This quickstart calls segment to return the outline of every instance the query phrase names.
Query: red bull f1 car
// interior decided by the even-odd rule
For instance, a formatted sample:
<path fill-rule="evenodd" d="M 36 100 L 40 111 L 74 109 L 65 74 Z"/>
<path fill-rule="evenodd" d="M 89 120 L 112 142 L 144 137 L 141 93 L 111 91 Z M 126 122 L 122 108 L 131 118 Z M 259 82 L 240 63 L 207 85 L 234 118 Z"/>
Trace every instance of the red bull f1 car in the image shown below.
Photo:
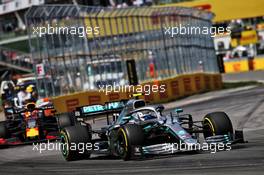
<path fill-rule="evenodd" d="M 37 107 L 35 103 L 30 103 L 26 104 L 23 108 L 16 108 L 12 107 L 8 108 L 5 108 L 5 121 L 0 121 L 0 145 L 5 146 L 22 144 L 35 142 L 39 141 L 56 139 L 58 136 L 58 128 L 57 121 L 54 115 L 55 111 L 53 105 L 48 102 L 46 103 L 41 103 Z"/>
<path fill-rule="evenodd" d="M 233 144 L 237 142 L 242 142 L 243 134 L 240 133 L 240 138 L 236 137 L 233 131 L 233 127 L 230 119 L 225 112 L 215 112 L 205 115 L 202 121 L 193 121 L 191 114 L 183 114 L 183 109 L 177 109 L 172 113 L 165 115 L 163 105 L 146 105 L 145 101 L 140 99 L 131 99 L 127 101 L 110 102 L 103 105 L 94 105 L 79 107 L 73 113 L 61 115 L 58 119 L 58 123 L 60 128 L 61 142 L 61 151 L 64 158 L 69 161 L 90 157 L 91 153 L 102 153 L 117 156 L 125 160 L 129 160 L 138 155 L 169 154 L 179 149 L 176 145 L 181 143 L 191 147 L 194 145 L 202 142 L 210 144 Z M 96 120 L 100 120 L 104 114 L 106 116 L 107 126 L 95 130 L 88 121 L 89 119 Z M 82 151 L 76 149 L 78 144 L 89 144 L 89 149 Z M 204 136 L 203 141 L 200 141 L 199 133 Z M 112 117 L 112 123 L 109 121 Z M 74 148 L 70 146 L 75 145 Z"/>

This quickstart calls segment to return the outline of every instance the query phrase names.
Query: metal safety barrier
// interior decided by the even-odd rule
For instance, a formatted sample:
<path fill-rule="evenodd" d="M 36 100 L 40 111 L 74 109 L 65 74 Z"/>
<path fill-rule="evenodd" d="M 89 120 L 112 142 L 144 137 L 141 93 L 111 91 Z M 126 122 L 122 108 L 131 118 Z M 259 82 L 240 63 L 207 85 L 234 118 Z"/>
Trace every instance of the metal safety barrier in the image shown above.
<path fill-rule="evenodd" d="M 70 5 L 44 5 L 31 7 L 26 15 L 26 20 L 30 42 L 30 46 L 35 66 L 36 65 L 42 64 L 45 71 L 40 74 L 36 68 L 36 76 L 48 77 L 51 81 L 43 81 L 44 85 L 40 83 L 37 85 L 47 87 L 44 96 L 53 96 L 71 93 L 80 91 L 97 89 L 101 85 L 113 84 L 124 85 L 129 83 L 127 72 L 127 60 L 135 60 L 136 74 L 140 83 L 153 80 L 160 80 L 182 74 L 201 72 L 212 73 L 217 73 L 218 69 L 213 42 L 210 34 L 199 33 L 179 34 L 179 26 L 189 27 L 193 26 L 199 28 L 210 28 L 213 15 L 209 12 L 191 8 L 175 7 L 149 7 L 113 9 L 111 8 L 93 7 Z M 176 35 L 176 28 L 178 32 Z"/>

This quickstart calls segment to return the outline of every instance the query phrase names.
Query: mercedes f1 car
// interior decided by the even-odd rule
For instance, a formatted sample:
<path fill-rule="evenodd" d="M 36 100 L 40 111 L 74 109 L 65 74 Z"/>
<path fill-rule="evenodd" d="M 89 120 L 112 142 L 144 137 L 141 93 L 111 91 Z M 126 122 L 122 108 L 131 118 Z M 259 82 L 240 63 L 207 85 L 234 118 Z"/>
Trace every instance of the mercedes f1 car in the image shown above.
<path fill-rule="evenodd" d="M 140 155 L 155 154 L 170 154 L 172 149 L 168 149 L 168 145 L 174 145 L 171 143 L 183 143 L 191 146 L 199 142 L 199 133 L 203 134 L 205 143 L 234 143 L 239 141 L 243 138 L 235 138 L 231 121 L 225 112 L 215 112 L 207 114 L 202 121 L 193 121 L 191 114 L 182 114 L 182 109 L 176 109 L 174 113 L 164 115 L 164 107 L 161 105 L 146 105 L 145 101 L 140 99 L 131 99 L 127 101 L 110 102 L 103 105 L 93 105 L 80 107 L 70 114 L 64 114 L 57 118 L 60 129 L 61 141 L 61 151 L 64 158 L 68 161 L 86 158 L 90 156 L 92 152 L 101 153 L 105 153 L 120 157 L 124 160 L 129 160 L 138 154 Z M 94 129 L 88 120 L 91 119 L 100 121 L 102 119 L 102 115 L 106 115 L 107 126 L 100 129 Z M 87 149 L 81 152 L 73 148 L 78 148 L 76 145 L 83 143 L 90 143 L 89 146 L 95 149 Z M 113 120 L 112 124 L 110 121 L 111 116 Z M 75 145 L 74 147 L 70 145 Z"/>
<path fill-rule="evenodd" d="M 55 111 L 53 105 L 48 102 L 46 103 L 42 103 L 36 106 L 36 103 L 29 103 L 22 108 L 18 108 L 12 107 L 5 109 L 5 121 L 0 121 L 0 145 L 15 145 L 35 142 L 45 140 L 50 140 L 58 138 L 58 128 L 57 121 L 54 115 Z"/>

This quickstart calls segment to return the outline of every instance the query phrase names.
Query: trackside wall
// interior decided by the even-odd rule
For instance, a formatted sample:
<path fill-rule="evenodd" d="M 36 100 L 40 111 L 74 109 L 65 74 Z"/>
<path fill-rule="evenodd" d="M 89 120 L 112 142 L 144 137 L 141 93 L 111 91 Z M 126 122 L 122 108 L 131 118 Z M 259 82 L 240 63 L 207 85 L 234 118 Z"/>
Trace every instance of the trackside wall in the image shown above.
<path fill-rule="evenodd" d="M 250 60 L 246 59 L 241 59 L 232 61 L 228 61 L 224 62 L 225 72 L 227 73 L 244 72 L 252 70 L 264 70 L 264 57 L 255 57 L 251 63 Z M 252 66 L 249 65 L 252 64 Z"/>
<path fill-rule="evenodd" d="M 154 103 L 159 103 L 168 102 L 186 96 L 203 92 L 208 91 L 220 89 L 222 88 L 222 79 L 221 74 L 199 73 L 189 74 L 181 75 L 154 82 L 146 82 L 141 85 L 148 84 L 153 84 L 153 83 L 161 85 L 165 85 L 165 92 L 153 93 L 149 95 L 144 95 L 144 99 L 149 102 Z M 58 113 L 68 112 L 73 111 L 76 107 L 81 106 L 95 104 L 103 104 L 108 101 L 116 101 L 124 99 L 128 99 L 130 93 L 120 92 L 113 92 L 107 95 L 103 92 L 95 91 L 88 91 L 56 97 L 52 99 L 55 107 Z"/>

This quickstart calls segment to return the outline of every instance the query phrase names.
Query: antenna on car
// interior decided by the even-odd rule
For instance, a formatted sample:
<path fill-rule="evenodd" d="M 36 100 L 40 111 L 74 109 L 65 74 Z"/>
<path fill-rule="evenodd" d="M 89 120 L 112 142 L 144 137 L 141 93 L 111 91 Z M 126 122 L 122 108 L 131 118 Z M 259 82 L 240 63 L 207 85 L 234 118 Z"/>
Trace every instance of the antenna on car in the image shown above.
<path fill-rule="evenodd" d="M 130 98 L 139 99 L 139 97 L 145 95 L 142 93 L 136 93 L 132 94 L 129 96 Z"/>

